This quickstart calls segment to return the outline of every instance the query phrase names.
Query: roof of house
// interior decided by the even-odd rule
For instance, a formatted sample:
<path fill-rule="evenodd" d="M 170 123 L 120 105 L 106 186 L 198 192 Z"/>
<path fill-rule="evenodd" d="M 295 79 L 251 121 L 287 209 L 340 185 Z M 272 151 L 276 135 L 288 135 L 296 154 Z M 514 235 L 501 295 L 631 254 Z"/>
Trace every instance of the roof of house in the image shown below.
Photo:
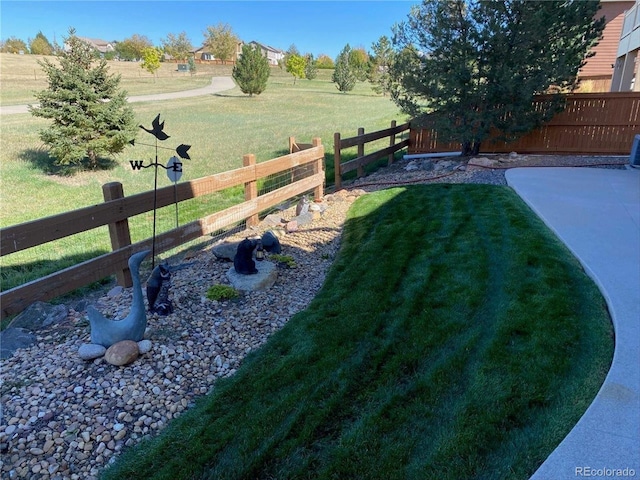
<path fill-rule="evenodd" d="M 99 51 L 103 53 L 114 50 L 112 43 L 101 39 L 90 38 L 86 37 L 77 37 L 81 40 L 97 49 Z"/>
<path fill-rule="evenodd" d="M 285 52 L 283 51 L 275 48 L 261 43 L 256 41 L 252 41 L 248 43 L 250 44 L 254 44 L 263 49 L 264 50 L 282 54 Z"/>

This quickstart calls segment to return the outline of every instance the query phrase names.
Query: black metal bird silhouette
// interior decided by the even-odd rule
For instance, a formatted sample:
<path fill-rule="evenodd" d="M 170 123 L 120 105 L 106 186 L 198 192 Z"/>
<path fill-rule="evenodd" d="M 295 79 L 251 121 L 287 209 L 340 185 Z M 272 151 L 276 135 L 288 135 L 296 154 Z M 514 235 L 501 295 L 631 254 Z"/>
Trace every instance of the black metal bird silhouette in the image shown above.
<path fill-rule="evenodd" d="M 139 127 L 151 134 L 155 136 L 158 140 L 162 141 L 168 139 L 170 136 L 163 132 L 164 125 L 164 121 L 160 124 L 160 114 L 158 114 L 156 118 L 152 121 L 152 129 L 147 128 L 140 124 Z"/>
<path fill-rule="evenodd" d="M 189 145 L 181 144 L 176 149 L 176 151 L 181 159 L 190 159 L 189 155 L 187 153 L 191 146 Z"/>

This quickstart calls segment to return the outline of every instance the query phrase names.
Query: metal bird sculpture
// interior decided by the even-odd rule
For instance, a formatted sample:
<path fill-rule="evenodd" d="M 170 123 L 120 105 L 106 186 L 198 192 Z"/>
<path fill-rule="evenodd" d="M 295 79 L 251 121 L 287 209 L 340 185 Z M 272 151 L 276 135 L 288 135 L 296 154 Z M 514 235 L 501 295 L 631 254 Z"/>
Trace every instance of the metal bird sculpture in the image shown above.
<path fill-rule="evenodd" d="M 129 340 L 138 341 L 142 340 L 146 327 L 147 321 L 145 308 L 139 273 L 139 269 L 141 264 L 144 259 L 150 253 L 149 249 L 135 254 L 130 257 L 128 263 L 132 275 L 133 285 L 133 299 L 130 312 L 127 317 L 121 320 L 114 320 L 106 318 L 96 309 L 90 305 L 86 308 L 91 330 L 91 343 L 105 346 L 107 348 L 114 344 L 123 340 Z"/>
<path fill-rule="evenodd" d="M 163 130 L 165 121 L 160 122 L 160 115 L 159 113 L 152 122 L 152 129 L 148 129 L 142 125 L 139 125 L 140 128 L 153 135 L 159 140 L 162 141 L 167 139 L 170 137 Z"/>

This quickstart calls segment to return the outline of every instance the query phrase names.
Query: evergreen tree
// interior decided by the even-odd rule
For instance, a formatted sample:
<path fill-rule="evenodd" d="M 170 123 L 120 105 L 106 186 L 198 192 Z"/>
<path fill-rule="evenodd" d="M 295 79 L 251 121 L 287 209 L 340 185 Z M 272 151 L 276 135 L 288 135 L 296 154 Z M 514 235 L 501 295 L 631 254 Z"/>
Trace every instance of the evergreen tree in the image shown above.
<path fill-rule="evenodd" d="M 260 48 L 245 44 L 242 48 L 242 54 L 233 69 L 232 74 L 233 79 L 238 85 L 242 92 L 251 96 L 260 94 L 265 90 L 270 73 L 270 69 L 268 60 L 261 52 Z"/>
<path fill-rule="evenodd" d="M 54 165 L 65 167 L 96 168 L 102 155 L 119 154 L 135 135 L 134 114 L 126 99 L 126 91 L 119 89 L 120 75 L 109 75 L 106 60 L 102 59 L 96 66 L 93 49 L 75 35 L 75 29 L 69 29 L 69 36 L 66 40 L 66 49 L 61 51 L 58 56 L 58 66 L 47 59 L 38 62 L 48 77 L 48 88 L 35 94 L 40 105 L 30 106 L 32 115 L 52 120 L 50 127 L 40 132 L 40 138 L 49 148 L 51 157 L 55 158 Z"/>
<path fill-rule="evenodd" d="M 390 79 L 389 70 L 394 58 L 394 53 L 391 42 L 386 36 L 382 36 L 378 41 L 372 44 L 372 54 L 370 57 L 369 80 L 372 84 L 372 88 L 376 93 L 385 95 L 390 89 Z"/>
<path fill-rule="evenodd" d="M 357 78 L 356 79 L 356 74 L 353 70 L 350 62 L 351 54 L 351 48 L 348 43 L 338 56 L 335 63 L 335 68 L 332 77 L 332 82 L 336 83 L 338 90 L 342 92 L 352 91 L 355 86 Z"/>
<path fill-rule="evenodd" d="M 314 80 L 317 76 L 317 66 L 312 54 L 307 54 L 305 60 L 306 60 L 306 64 L 304 72 L 305 77 L 309 80 Z"/>
<path fill-rule="evenodd" d="M 594 16 L 599 6 L 597 0 L 579 0 L 532 2 L 524 0 L 506 0 L 498 2 L 475 0 L 423 0 L 422 4 L 413 8 L 408 20 L 396 27 L 393 41 L 397 56 L 390 71 L 392 82 L 392 99 L 407 113 L 434 126 L 443 140 L 460 141 L 464 155 L 478 154 L 481 142 L 497 129 L 507 141 L 533 129 L 552 117 L 562 106 L 564 93 L 575 88 L 578 70 L 601 35 L 605 21 L 595 21 Z M 544 107 L 534 111 L 532 101 L 536 94 L 553 93 Z"/>

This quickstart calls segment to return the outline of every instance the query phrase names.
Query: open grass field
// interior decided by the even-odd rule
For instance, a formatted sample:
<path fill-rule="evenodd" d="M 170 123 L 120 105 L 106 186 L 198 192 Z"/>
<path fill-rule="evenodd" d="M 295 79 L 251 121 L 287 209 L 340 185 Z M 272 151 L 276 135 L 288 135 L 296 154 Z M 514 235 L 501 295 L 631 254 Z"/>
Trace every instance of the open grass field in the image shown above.
<path fill-rule="evenodd" d="M 104 480 L 128 478 L 163 479 L 407 479 L 411 480 L 528 479 L 574 425 L 594 397 L 609 368 L 613 347 L 612 328 L 601 294 L 569 252 L 510 188 L 484 185 L 425 185 L 385 190 L 361 197 L 350 210 L 341 247 L 324 285 L 308 309 L 294 316 L 264 347 L 249 356 L 233 378 L 218 381 L 212 393 L 169 425 L 161 435 L 130 449 L 102 475 Z"/>
<path fill-rule="evenodd" d="M 287 153 L 289 135 L 303 142 L 310 142 L 312 137 L 321 137 L 327 151 L 328 164 L 332 167 L 332 135 L 338 130 L 345 136 L 356 135 L 358 126 L 370 131 L 389 127 L 391 120 L 405 121 L 390 99 L 373 94 L 369 84 L 359 83 L 353 93 L 341 94 L 330 81 L 330 71 L 321 71 L 317 79 L 293 81 L 293 77 L 274 67 L 267 91 L 251 98 L 241 93 L 238 88 L 215 95 L 159 102 L 132 103 L 139 124 L 148 125 L 159 112 L 165 122 L 165 131 L 172 137 L 165 143 L 174 146 L 183 143 L 192 145 L 181 182 L 242 166 L 242 155 L 252 153 L 262 161 Z M 46 167 L 48 157 L 37 134 L 48 122 L 26 114 L 0 116 L 0 182 L 0 226 L 12 225 L 102 202 L 102 184 L 114 181 L 122 182 L 126 196 L 153 189 L 153 174 L 149 171 L 132 171 L 128 160 L 154 160 L 154 148 L 141 146 L 131 147 L 116 158 L 111 166 L 103 170 L 62 176 Z M 8 288 L 110 250 L 106 227 L 2 258 L 2 289 Z M 4 90 L 23 92 L 11 94 L 12 98 L 24 98 L 31 85 L 13 77 L 8 72 L 29 72 L 37 63 L 29 56 L 1 54 L 1 96 L 4 105 Z M 179 223 L 185 223 L 226 207 L 242 198 L 242 190 L 236 189 L 220 195 L 180 204 Z M 153 79 L 139 80 L 140 66 L 126 62 L 109 62 L 112 70 L 121 73 L 123 87 L 138 85 L 129 92 L 139 94 L 156 92 Z M 133 242 L 152 237 L 152 214 L 131 219 Z M 187 88 L 195 88 L 209 83 L 212 75 L 229 74 L 229 66 L 198 66 L 204 80 Z M 174 208 L 168 208 L 158 213 L 158 232 L 176 227 Z M 162 74 L 173 91 L 183 88 L 182 79 Z M 141 130 L 136 140 L 149 143 L 150 136 Z M 162 172 L 159 186 L 170 185 L 169 181 Z M 163 164 L 174 152 L 168 152 L 166 158 L 158 158 Z M 175 68 L 164 64 L 163 69 Z"/>
<path fill-rule="evenodd" d="M 162 63 L 155 77 L 143 69 L 138 62 L 108 61 L 110 72 L 121 75 L 121 87 L 131 95 L 136 95 L 171 92 L 201 87 L 208 84 L 212 76 L 230 76 L 233 67 L 229 65 L 198 65 L 195 75 L 177 71 L 176 63 Z M 35 55 L 17 55 L 0 52 L 0 105 L 30 104 L 35 102 L 34 92 L 47 88 L 46 77 L 38 62 L 46 59 L 56 64 L 56 57 L 51 56 L 47 57 Z"/>

